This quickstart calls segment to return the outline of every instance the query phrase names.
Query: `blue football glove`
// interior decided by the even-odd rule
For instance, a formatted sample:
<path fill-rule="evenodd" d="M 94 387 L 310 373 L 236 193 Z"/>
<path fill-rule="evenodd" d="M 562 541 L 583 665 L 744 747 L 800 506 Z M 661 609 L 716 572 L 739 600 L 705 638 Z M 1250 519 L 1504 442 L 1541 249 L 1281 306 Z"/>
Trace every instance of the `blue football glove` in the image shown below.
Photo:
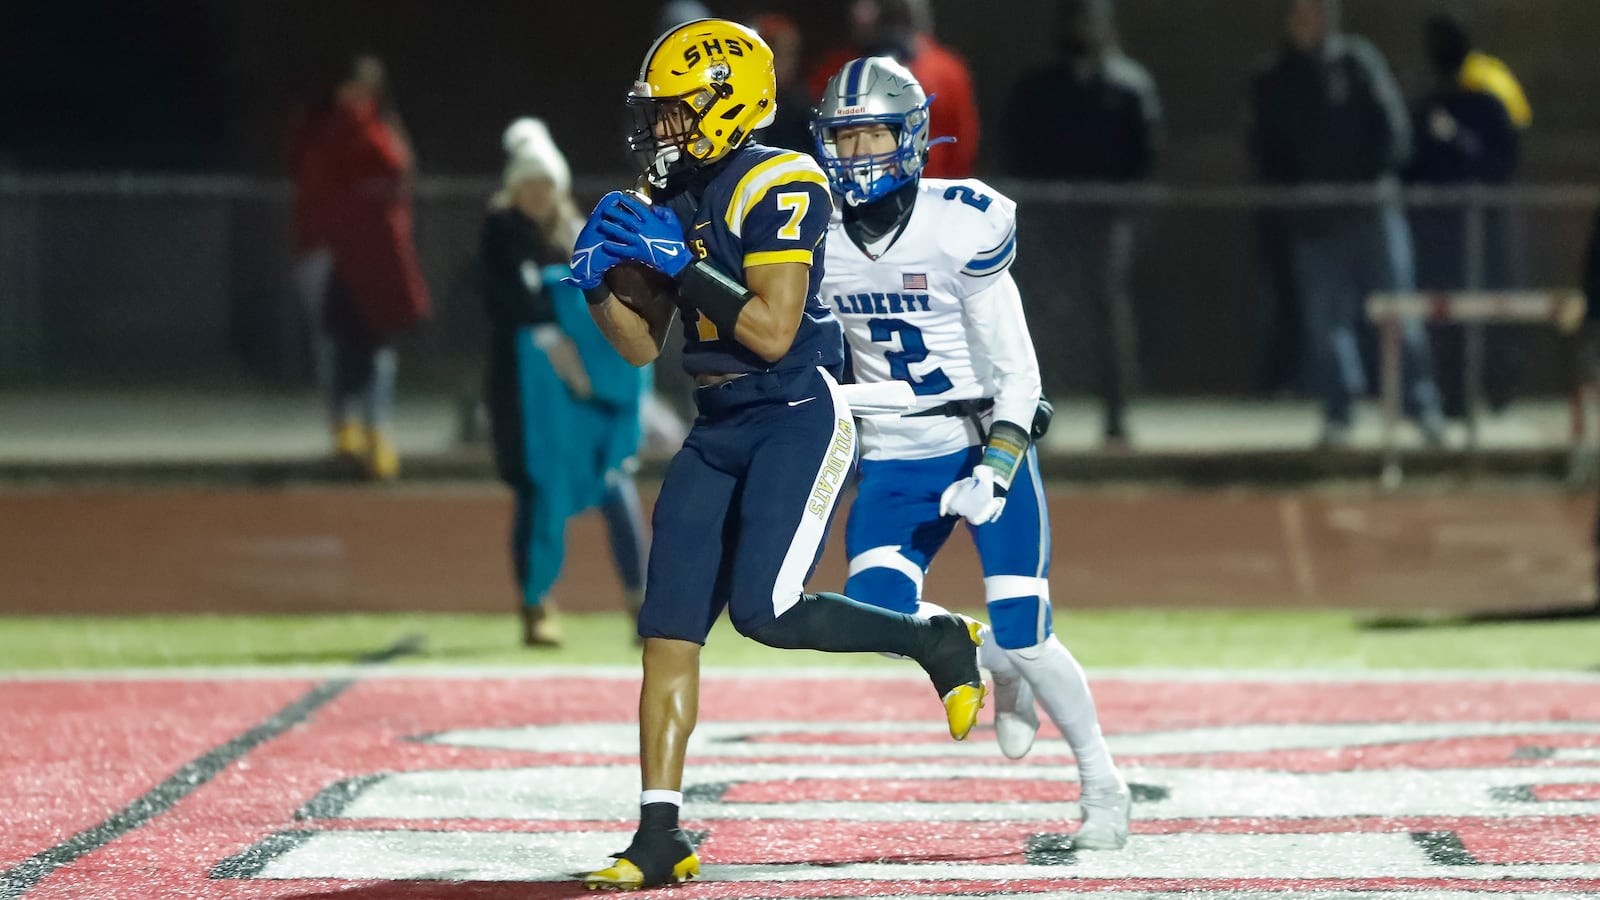
<path fill-rule="evenodd" d="M 683 237 L 682 225 L 676 214 L 668 207 L 647 204 L 632 195 L 624 194 L 619 202 L 601 212 L 598 233 L 622 258 L 639 261 L 675 278 L 695 260 Z"/>
<path fill-rule="evenodd" d="M 600 234 L 599 229 L 605 215 L 616 208 L 621 200 L 627 196 L 623 192 L 614 191 L 605 195 L 598 203 L 578 237 L 570 264 L 572 275 L 564 281 L 587 291 L 600 286 L 605 272 L 627 257 L 620 254 L 620 248 Z"/>
<path fill-rule="evenodd" d="M 606 272 L 623 260 L 617 245 L 594 236 L 590 242 L 586 244 L 581 237 L 570 261 L 571 275 L 561 280 L 586 291 L 599 287 Z"/>

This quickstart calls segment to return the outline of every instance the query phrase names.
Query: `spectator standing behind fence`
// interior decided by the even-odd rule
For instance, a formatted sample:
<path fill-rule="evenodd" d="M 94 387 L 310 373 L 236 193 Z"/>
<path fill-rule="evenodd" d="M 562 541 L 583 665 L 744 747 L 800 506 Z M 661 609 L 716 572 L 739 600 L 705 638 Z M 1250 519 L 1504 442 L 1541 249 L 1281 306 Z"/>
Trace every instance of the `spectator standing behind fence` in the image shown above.
<path fill-rule="evenodd" d="M 1467 87 L 1466 65 L 1473 56 L 1469 34 L 1456 18 L 1439 14 L 1428 19 L 1423 33 L 1434 80 L 1431 90 L 1414 104 L 1413 120 L 1417 151 L 1405 173 L 1407 181 L 1430 186 L 1503 185 L 1512 179 L 1519 160 L 1519 132 L 1505 99 L 1480 87 Z M 1476 249 L 1468 232 L 1474 222 L 1463 207 L 1415 209 L 1411 217 L 1416 237 L 1418 286 L 1425 290 L 1506 289 L 1516 286 L 1514 238 L 1510 211 L 1502 206 L 1484 206 L 1481 215 L 1482 238 Z M 1523 354 L 1515 331 L 1506 326 L 1485 325 L 1483 384 L 1491 405 L 1498 408 L 1509 402 L 1520 372 Z M 1465 412 L 1464 331 L 1461 325 L 1446 324 L 1429 327 L 1445 414 L 1458 417 Z M 1527 101 L 1508 70 L 1496 60 L 1499 84 L 1511 87 L 1519 109 L 1527 113 Z"/>
<path fill-rule="evenodd" d="M 570 168 L 541 120 L 524 118 L 512 123 L 502 138 L 508 157 L 501 191 L 493 197 L 483 229 L 480 256 L 485 307 L 490 323 L 490 350 L 486 385 L 497 471 L 515 495 L 511 543 L 514 573 L 520 592 L 524 644 L 556 646 L 562 638 L 548 594 L 563 567 L 566 519 L 599 504 L 604 512 L 613 557 L 623 584 L 627 609 L 635 615 L 642 600 L 648 539 L 632 470 L 640 441 L 640 405 L 651 371 L 632 367 L 614 351 L 590 318 L 582 291 L 562 282 L 583 220 L 572 201 Z"/>
<path fill-rule="evenodd" d="M 302 129 L 296 156 L 297 244 L 302 251 L 298 275 L 320 333 L 319 376 L 328 399 L 335 454 L 341 460 L 360 465 L 369 477 L 388 480 L 399 474 L 399 458 L 391 432 L 396 372 L 395 338 L 430 315 L 430 302 L 413 243 L 411 187 L 414 167 L 412 152 L 392 100 L 382 63 L 371 55 L 355 58 L 348 76 L 334 89 L 332 97 Z"/>
<path fill-rule="evenodd" d="M 1148 71 L 1119 50 L 1109 0 L 1065 0 L 1058 61 L 1024 75 L 1010 92 L 1005 115 L 1005 158 L 1007 173 L 1020 178 L 1099 183 L 1128 183 L 1150 177 L 1163 119 L 1157 91 Z M 1096 357 L 1097 388 L 1103 404 L 1103 434 L 1108 447 L 1127 447 L 1127 407 L 1138 373 L 1137 329 L 1130 289 L 1135 234 L 1133 219 L 1125 206 L 1096 204 L 1069 206 L 1058 220 L 1063 227 L 1051 236 L 1061 250 L 1053 255 L 1060 281 L 1040 293 L 1065 296 L 1066 306 L 1078 310 L 1072 322 L 1088 320 L 1086 349 Z M 1053 332 L 1078 333 L 1056 310 L 1038 310 L 1055 320 Z"/>
<path fill-rule="evenodd" d="M 829 78 L 847 62 L 858 57 L 890 56 L 906 66 L 929 95 L 937 98 L 931 109 L 928 133 L 954 138 L 931 151 L 923 175 L 938 178 L 962 178 L 972 176 L 978 156 L 979 120 L 971 74 L 963 59 L 935 39 L 933 16 L 928 0 L 854 0 L 850 7 L 849 44 L 831 51 L 814 69 L 809 80 L 810 97 L 821 97 Z"/>
<path fill-rule="evenodd" d="M 1408 115 L 1385 59 L 1367 40 L 1338 31 L 1338 0 L 1288 0 L 1285 5 L 1286 42 L 1282 49 L 1252 81 L 1250 147 L 1259 178 L 1278 185 L 1337 183 L 1361 190 L 1394 188 L 1398 170 L 1409 159 L 1411 142 Z M 1348 446 L 1356 398 L 1364 392 L 1366 380 L 1361 355 L 1365 297 L 1374 292 L 1414 289 L 1413 257 L 1409 232 L 1397 200 L 1349 207 L 1309 206 L 1292 210 L 1285 218 L 1287 254 L 1306 333 L 1307 373 L 1324 400 L 1322 446 Z M 1417 321 L 1402 324 L 1403 405 L 1432 447 L 1442 443 L 1442 420 L 1425 334 Z"/>

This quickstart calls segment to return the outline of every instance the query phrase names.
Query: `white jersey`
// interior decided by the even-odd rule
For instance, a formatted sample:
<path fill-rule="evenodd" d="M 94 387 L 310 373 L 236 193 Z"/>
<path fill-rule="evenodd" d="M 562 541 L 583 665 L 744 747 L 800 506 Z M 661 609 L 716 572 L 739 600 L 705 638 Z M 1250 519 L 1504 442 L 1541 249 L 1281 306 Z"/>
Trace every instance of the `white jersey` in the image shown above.
<path fill-rule="evenodd" d="M 1008 270 L 1016 251 L 1015 203 L 976 179 L 922 179 L 911 215 L 900 235 L 874 259 L 847 235 L 837 213 L 830 227 L 820 295 L 844 326 L 855 382 L 907 381 L 917 393 L 915 411 L 929 410 L 953 400 L 993 399 L 994 411 L 984 419 L 1001 419 L 1029 429 L 1041 394 L 1037 361 L 1014 281 Z M 956 452 L 979 443 L 978 431 L 965 418 L 954 416 L 863 417 L 859 434 L 866 459 L 924 459 Z"/>

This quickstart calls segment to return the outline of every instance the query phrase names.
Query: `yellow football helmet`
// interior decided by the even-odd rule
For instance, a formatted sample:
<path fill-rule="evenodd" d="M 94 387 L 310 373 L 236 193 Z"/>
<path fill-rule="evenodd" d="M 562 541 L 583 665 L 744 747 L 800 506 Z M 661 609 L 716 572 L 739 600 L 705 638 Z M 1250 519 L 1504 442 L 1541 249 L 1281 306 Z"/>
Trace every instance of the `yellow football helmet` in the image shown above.
<path fill-rule="evenodd" d="M 628 144 L 649 183 L 657 188 L 666 188 L 670 177 L 716 161 L 743 145 L 753 131 L 772 123 L 776 107 L 776 82 L 772 50 L 753 30 L 727 20 L 703 19 L 678 25 L 658 38 L 646 54 L 627 102 L 635 117 Z"/>

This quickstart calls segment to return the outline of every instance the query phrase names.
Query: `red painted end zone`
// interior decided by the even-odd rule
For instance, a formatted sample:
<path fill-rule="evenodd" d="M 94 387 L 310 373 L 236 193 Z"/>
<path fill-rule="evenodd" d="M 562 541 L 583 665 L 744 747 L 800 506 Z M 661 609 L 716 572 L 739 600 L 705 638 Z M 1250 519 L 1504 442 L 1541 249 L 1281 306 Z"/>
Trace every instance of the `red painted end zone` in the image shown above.
<path fill-rule="evenodd" d="M 711 744 L 692 758 L 689 780 L 723 771 L 736 773 L 686 809 L 686 826 L 707 833 L 701 856 L 709 869 L 735 874 L 744 866 L 793 866 L 761 880 L 706 882 L 672 895 L 681 898 L 787 897 L 1092 889 L 1180 891 L 1319 889 L 1339 890 L 1600 891 L 1600 761 L 1600 693 L 1592 681 L 1292 683 L 1102 681 L 1095 686 L 1103 721 L 1141 793 L 1133 843 L 1122 853 L 1084 856 L 1054 875 L 1050 854 L 1030 851 L 1030 836 L 1070 831 L 1065 810 L 1078 788 L 1066 779 L 1056 740 L 1025 763 L 1006 763 L 991 747 L 920 751 L 938 705 L 923 681 L 842 680 L 825 688 L 797 679 L 707 679 L 701 730 L 753 722 L 746 739 Z M 332 837 L 447 838 L 469 848 L 481 837 L 613 833 L 620 849 L 628 824 L 578 807 L 539 811 L 535 818 L 456 806 L 365 815 L 299 814 L 330 787 L 358 778 L 374 797 L 403 795 L 403 773 L 464 773 L 492 780 L 550 769 L 552 782 L 576 765 L 600 765 L 618 778 L 626 807 L 634 775 L 628 748 L 636 684 L 612 679 L 377 678 L 359 683 L 297 726 L 248 753 L 164 812 L 55 872 L 26 895 L 32 900 L 92 896 L 246 898 L 542 898 L 576 896 L 572 883 L 519 883 L 481 878 L 457 885 L 367 878 L 381 847 L 351 859 L 348 877 L 211 878 L 218 864 L 254 849 L 292 874 L 316 866 L 262 841 L 289 832 Z M 310 682 L 274 681 L 0 682 L 8 739 L 0 749 L 0 796 L 22 800 L 0 836 L 6 868 L 102 821 L 187 763 L 253 727 L 305 693 Z M 1204 858 L 1185 870 L 1185 842 L 1251 841 L 1293 835 L 1303 850 L 1225 875 L 1209 874 Z M 1322 853 L 1341 854 L 1346 843 L 1407 861 L 1409 875 L 1351 870 L 1297 876 Z M 1360 802 L 1391 803 L 1388 778 L 1424 785 L 1436 771 L 1439 786 L 1382 814 L 1362 813 Z M 1340 779 L 1327 808 L 1298 813 L 1282 783 L 1315 793 L 1329 776 Z M 1258 746 L 1193 750 L 1202 730 L 1235 727 Z M 1377 745 L 1320 735 L 1335 724 L 1394 726 Z M 1221 777 L 1263 792 L 1255 813 L 1247 796 L 1210 797 L 1199 787 Z M 539 861 L 464 859 L 463 867 L 501 862 L 537 878 Z M 500 793 L 543 790 L 536 776 Z M 849 866 L 905 866 L 877 876 Z M 817 696 L 837 698 L 835 706 L 819 710 Z"/>
<path fill-rule="evenodd" d="M 4 810 L 4 827 L 0 829 L 0 871 L 103 820 L 195 758 L 241 734 L 304 694 L 314 682 L 286 681 L 237 682 L 0 682 L 0 717 L 6 733 L 0 747 L 0 809 Z"/>

